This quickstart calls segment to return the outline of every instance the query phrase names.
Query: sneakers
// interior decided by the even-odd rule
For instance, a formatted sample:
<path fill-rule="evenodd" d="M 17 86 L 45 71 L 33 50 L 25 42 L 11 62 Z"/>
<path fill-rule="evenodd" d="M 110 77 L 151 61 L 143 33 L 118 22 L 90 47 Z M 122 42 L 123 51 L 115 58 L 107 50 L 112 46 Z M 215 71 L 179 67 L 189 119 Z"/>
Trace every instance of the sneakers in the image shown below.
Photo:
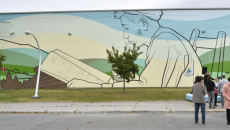
<path fill-rule="evenodd" d="M 225 108 L 223 105 L 222 108 Z"/>
<path fill-rule="evenodd" d="M 195 124 L 198 124 L 198 122 L 195 122 Z"/>
<path fill-rule="evenodd" d="M 213 105 L 216 107 L 218 107 L 218 105 Z"/>
<path fill-rule="evenodd" d="M 211 106 L 213 107 L 209 106 L 210 110 L 211 108 L 215 109 L 215 106 Z"/>

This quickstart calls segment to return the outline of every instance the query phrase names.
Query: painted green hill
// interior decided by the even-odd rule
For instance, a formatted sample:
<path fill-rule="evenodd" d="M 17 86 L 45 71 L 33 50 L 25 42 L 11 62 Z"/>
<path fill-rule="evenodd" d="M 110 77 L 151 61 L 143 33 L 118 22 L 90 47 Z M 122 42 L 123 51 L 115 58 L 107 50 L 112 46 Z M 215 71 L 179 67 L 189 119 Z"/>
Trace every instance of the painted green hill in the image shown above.
<path fill-rule="evenodd" d="M 17 52 L 25 54 L 34 58 L 38 60 L 39 60 L 39 54 L 38 56 L 39 52 L 37 49 L 25 48 L 8 48 L 3 50 L 8 50 Z M 43 61 L 45 59 L 49 52 L 46 52 L 41 50 L 41 60 Z"/>
<path fill-rule="evenodd" d="M 230 61 L 226 61 L 223 63 L 223 72 L 229 72 L 230 74 Z M 213 64 L 213 72 L 218 72 L 218 67 L 219 63 L 217 62 Z M 204 67 L 207 67 L 207 70 L 210 71 L 211 71 L 212 65 L 212 63 L 208 64 L 202 66 Z M 221 71 L 222 69 L 222 63 L 220 63 L 220 66 L 219 71 Z"/>
<path fill-rule="evenodd" d="M 12 76 L 18 74 L 24 74 L 22 73 L 32 75 L 36 74 L 35 70 L 34 72 L 34 67 L 23 66 L 17 65 L 13 65 L 3 64 L 2 67 L 3 65 L 6 69 L 5 73 L 0 72 L 2 73 L 1 74 L 2 76 L 6 76 L 8 72 L 9 71 L 10 71 Z"/>
<path fill-rule="evenodd" d="M 200 56 L 199 57 L 202 64 L 203 65 L 209 64 L 213 62 L 214 52 L 214 50 L 212 50 L 210 51 L 205 53 Z M 224 55 L 224 61 L 230 61 L 230 46 L 226 46 L 225 48 Z M 214 62 L 215 64 L 215 62 L 219 62 L 219 57 L 215 57 Z M 216 54 L 219 54 L 220 52 L 220 48 L 217 48 L 216 50 Z"/>
<path fill-rule="evenodd" d="M 18 52 L 5 49 L 2 49 L 1 52 L 1 54 L 6 55 L 6 60 L 2 63 L 4 64 L 11 65 L 15 65 L 26 66 L 33 67 L 38 66 L 38 62 L 39 62 L 36 58 L 29 56 L 29 55 Z"/>
<path fill-rule="evenodd" d="M 33 56 L 33 55 L 31 56 L 26 53 L 28 53 L 32 54 L 33 52 L 37 52 L 37 50 L 33 49 L 24 49 L 24 51 L 22 51 L 22 48 L 12 48 L 15 50 L 9 49 L 3 49 L 1 50 L 1 54 L 6 55 L 6 60 L 4 61 L 2 66 L 5 67 L 6 70 L 5 73 L 0 72 L 0 80 L 1 80 L 6 77 L 7 73 L 10 72 L 13 79 L 16 75 L 20 81 L 28 80 L 28 79 L 33 77 L 34 74 L 36 74 L 35 70 L 34 72 L 34 67 L 38 66 L 39 62 L 38 59 Z M 47 56 L 47 53 L 45 56 L 43 53 L 43 57 Z M 25 52 L 29 50 L 31 52 Z"/>
<path fill-rule="evenodd" d="M 34 71 L 34 67 L 24 66 L 17 65 L 13 65 L 3 64 L 2 66 L 6 68 L 5 72 L 3 74 L 1 70 L 0 72 L 0 80 L 3 80 L 3 78 L 6 79 L 6 75 L 7 75 L 9 71 L 11 74 L 13 80 L 16 75 L 17 77 L 18 78 L 20 82 L 22 82 L 26 80 L 29 80 L 29 78 L 33 78 L 33 74 L 34 75 L 37 73 Z"/>
<path fill-rule="evenodd" d="M 110 63 L 108 63 L 107 59 L 102 59 L 104 60 L 99 59 L 101 60 L 94 61 L 87 64 L 94 68 L 103 72 L 111 76 L 112 76 L 112 71 L 111 73 L 112 68 L 112 64 Z M 139 74 L 143 71 L 144 67 L 143 67 L 139 65 Z"/>

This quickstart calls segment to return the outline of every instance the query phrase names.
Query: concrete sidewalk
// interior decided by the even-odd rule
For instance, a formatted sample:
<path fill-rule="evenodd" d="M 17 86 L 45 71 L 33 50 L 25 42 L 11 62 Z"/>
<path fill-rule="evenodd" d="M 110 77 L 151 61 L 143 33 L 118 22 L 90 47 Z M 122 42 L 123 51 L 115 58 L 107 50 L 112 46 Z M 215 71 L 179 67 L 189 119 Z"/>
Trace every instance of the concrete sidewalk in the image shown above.
<path fill-rule="evenodd" d="M 194 104 L 188 101 L 159 101 L 139 102 L 133 101 L 131 102 L 109 102 L 87 103 L 67 102 L 55 103 L 57 102 L 45 103 L 40 102 L 38 103 L 0 103 L 0 113 L 96 113 L 101 112 L 105 113 L 114 112 L 170 112 L 194 112 Z M 225 108 L 222 108 L 221 104 L 219 102 L 217 107 L 215 109 L 211 109 L 208 107 L 208 103 L 206 103 L 206 112 L 226 112 Z"/>

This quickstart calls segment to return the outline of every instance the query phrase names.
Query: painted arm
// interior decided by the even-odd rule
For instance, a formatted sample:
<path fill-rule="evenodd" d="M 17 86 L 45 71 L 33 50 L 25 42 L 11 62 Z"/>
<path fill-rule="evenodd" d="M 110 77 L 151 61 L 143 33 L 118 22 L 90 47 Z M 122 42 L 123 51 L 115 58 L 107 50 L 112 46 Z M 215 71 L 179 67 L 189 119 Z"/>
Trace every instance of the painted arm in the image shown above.
<path fill-rule="evenodd" d="M 169 41 L 160 39 L 160 40 L 153 41 L 155 42 L 150 46 L 149 45 L 146 62 L 146 67 L 141 75 L 142 76 L 146 79 L 147 83 L 148 84 L 154 80 L 154 84 L 156 84 L 156 87 L 178 86 L 178 85 L 183 73 L 185 72 L 189 64 L 188 60 L 188 56 L 187 52 L 184 47 L 183 47 L 181 42 L 171 43 Z M 154 47 L 153 44 L 158 44 Z M 185 59 L 183 58 L 187 58 L 187 60 Z"/>

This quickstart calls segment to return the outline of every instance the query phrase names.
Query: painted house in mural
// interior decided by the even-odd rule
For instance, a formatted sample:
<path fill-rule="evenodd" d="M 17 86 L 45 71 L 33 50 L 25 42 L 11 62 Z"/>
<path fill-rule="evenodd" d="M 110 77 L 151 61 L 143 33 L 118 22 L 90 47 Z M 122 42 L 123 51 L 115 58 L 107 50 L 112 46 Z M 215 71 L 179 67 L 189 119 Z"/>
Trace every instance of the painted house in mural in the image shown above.
<path fill-rule="evenodd" d="M 28 88 L 35 87 L 38 62 L 38 53 L 37 44 L 34 38 L 29 35 L 25 35 L 25 31 L 29 31 L 37 37 L 42 51 L 42 58 L 40 87 L 61 88 L 101 88 L 122 87 L 123 85 L 118 76 L 112 70 L 112 65 L 108 63 L 107 58 L 106 49 L 110 49 L 114 46 L 122 52 L 125 46 L 131 46 L 135 42 L 140 47 L 143 54 L 139 56 L 135 63 L 139 65 L 139 72 L 134 80 L 125 85 L 128 87 L 192 87 L 195 76 L 202 75 L 202 67 L 206 67 L 210 71 L 213 78 L 219 77 L 223 74 L 230 76 L 230 10 L 145 10 L 140 10 L 136 11 L 73 12 L 39 13 L 4 14 L 0 14 L 0 45 L 1 53 L 7 57 L 3 64 L 6 70 L 5 73 L 1 73 L 1 88 Z"/>

